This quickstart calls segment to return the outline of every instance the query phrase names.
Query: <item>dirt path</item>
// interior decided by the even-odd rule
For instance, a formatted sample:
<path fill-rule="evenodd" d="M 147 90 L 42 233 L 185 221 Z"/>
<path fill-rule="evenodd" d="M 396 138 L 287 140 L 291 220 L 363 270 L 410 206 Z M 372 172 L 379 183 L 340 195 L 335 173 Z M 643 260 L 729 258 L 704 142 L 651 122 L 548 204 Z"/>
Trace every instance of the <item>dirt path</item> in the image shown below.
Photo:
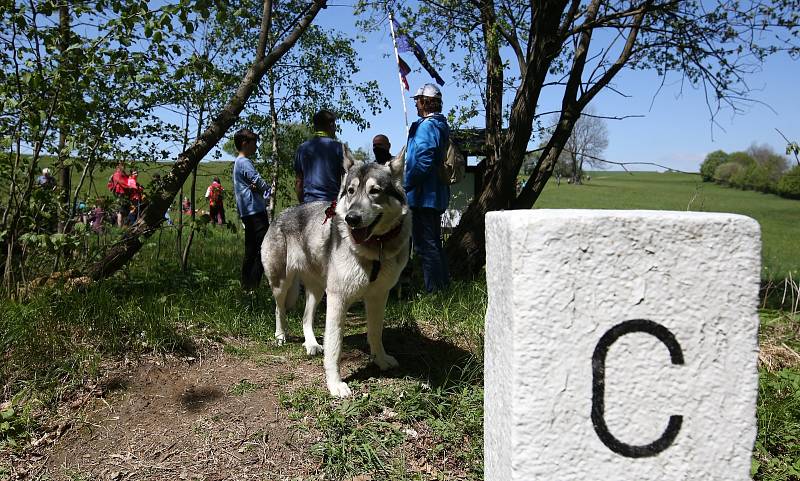
<path fill-rule="evenodd" d="M 322 436 L 291 409 L 282 407 L 280 398 L 308 386 L 325 389 L 321 355 L 308 359 L 299 339 L 291 339 L 287 346 L 276 348 L 259 342 L 227 339 L 224 343 L 207 345 L 190 356 L 146 356 L 133 363 L 120 361 L 119 365 L 103 367 L 103 379 L 61 409 L 54 427 L 21 456 L 11 460 L 10 479 L 61 480 L 303 480 L 324 480 L 320 458 L 309 453 Z M 386 346 L 401 362 L 402 369 L 381 373 L 369 360 L 366 337 L 363 333 L 346 337 L 342 361 L 342 376 L 353 381 L 378 379 L 385 384 L 409 377 L 436 383 L 466 352 L 418 334 L 389 328 L 384 334 Z M 424 460 L 431 440 L 419 438 L 405 446 L 409 458 Z M 426 427 L 417 425 L 416 429 L 423 433 Z"/>
<path fill-rule="evenodd" d="M 25 479 L 191 480 L 254 479 L 316 479 L 319 466 L 307 453 L 315 434 L 295 429 L 278 402 L 277 393 L 310 384 L 322 382 L 321 358 L 306 359 L 294 353 L 249 352 L 253 345 L 242 345 L 238 353 L 216 348 L 196 357 L 145 359 L 126 372 L 110 373 L 103 382 L 104 396 L 91 398 L 74 416 L 66 433 L 38 456 L 29 456 L 25 465 L 17 465 L 15 476 Z"/>

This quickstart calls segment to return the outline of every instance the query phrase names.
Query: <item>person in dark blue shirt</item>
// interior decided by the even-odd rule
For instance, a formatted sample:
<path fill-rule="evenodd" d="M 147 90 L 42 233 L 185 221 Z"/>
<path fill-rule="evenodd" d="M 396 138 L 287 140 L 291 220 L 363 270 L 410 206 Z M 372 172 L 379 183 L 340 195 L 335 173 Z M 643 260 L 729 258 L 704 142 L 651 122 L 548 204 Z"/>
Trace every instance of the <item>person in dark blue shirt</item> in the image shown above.
<path fill-rule="evenodd" d="M 301 204 L 314 201 L 324 201 L 331 202 L 337 197 L 344 172 L 343 163 L 344 148 L 342 144 L 335 140 L 336 124 L 336 115 L 328 110 L 321 110 L 313 116 L 314 136 L 299 147 L 297 152 L 294 166 L 296 175 L 295 188 L 298 200 Z"/>

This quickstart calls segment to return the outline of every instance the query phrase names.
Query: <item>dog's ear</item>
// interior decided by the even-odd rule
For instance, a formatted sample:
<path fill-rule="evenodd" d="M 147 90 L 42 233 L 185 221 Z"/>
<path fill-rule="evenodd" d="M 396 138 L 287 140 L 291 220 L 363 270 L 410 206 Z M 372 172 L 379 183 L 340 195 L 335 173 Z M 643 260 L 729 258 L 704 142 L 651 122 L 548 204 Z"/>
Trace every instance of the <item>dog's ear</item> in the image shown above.
<path fill-rule="evenodd" d="M 356 159 L 350 150 L 347 144 L 343 144 L 343 165 L 345 172 L 349 171 L 352 167 L 356 166 L 357 167 L 363 164 L 363 161 Z"/>
<path fill-rule="evenodd" d="M 392 175 L 395 179 L 399 179 L 402 184 L 404 173 L 405 158 L 406 150 L 406 146 L 404 146 L 399 153 L 390 160 L 388 164 L 389 168 Z"/>

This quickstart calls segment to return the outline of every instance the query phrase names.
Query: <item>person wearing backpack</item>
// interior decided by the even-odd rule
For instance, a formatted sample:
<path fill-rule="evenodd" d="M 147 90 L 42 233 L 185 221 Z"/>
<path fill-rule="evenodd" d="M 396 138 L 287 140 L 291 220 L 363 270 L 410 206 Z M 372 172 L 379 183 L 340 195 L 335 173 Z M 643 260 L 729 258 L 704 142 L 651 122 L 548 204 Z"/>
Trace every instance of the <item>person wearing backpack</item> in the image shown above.
<path fill-rule="evenodd" d="M 428 83 L 418 89 L 413 97 L 415 102 L 419 118 L 410 127 L 406 146 L 404 187 L 412 213 L 413 224 L 412 233 L 412 242 L 416 254 L 421 258 L 425 288 L 429 293 L 445 288 L 449 285 L 449 274 L 446 259 L 441 240 L 441 215 L 448 208 L 450 193 L 449 184 L 441 178 L 440 171 L 443 167 L 450 143 L 450 132 L 445 118 L 442 114 L 442 93 L 436 85 Z"/>
<path fill-rule="evenodd" d="M 205 196 L 209 202 L 209 212 L 212 224 L 225 225 L 225 216 L 223 200 L 223 195 L 224 189 L 221 185 L 219 178 L 215 176 L 212 182 L 207 189 Z"/>

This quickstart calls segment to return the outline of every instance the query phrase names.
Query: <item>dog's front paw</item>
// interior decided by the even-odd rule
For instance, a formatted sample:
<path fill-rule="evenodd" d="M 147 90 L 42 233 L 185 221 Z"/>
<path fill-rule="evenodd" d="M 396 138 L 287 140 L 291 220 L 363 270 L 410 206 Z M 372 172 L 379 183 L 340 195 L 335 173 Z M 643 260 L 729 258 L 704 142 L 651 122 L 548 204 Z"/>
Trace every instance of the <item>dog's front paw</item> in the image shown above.
<path fill-rule="evenodd" d="M 275 337 L 275 342 L 276 346 L 283 346 L 286 342 L 286 338 L 285 334 L 276 334 Z"/>
<path fill-rule="evenodd" d="M 335 383 L 328 383 L 328 386 L 331 396 L 336 397 L 342 398 L 351 396 L 352 392 L 346 383 L 340 381 Z"/>
<path fill-rule="evenodd" d="M 383 371 L 399 366 L 398 361 L 392 356 L 387 354 L 383 354 L 385 355 L 378 357 L 377 355 L 374 359 L 375 364 Z"/>
<path fill-rule="evenodd" d="M 308 343 L 304 343 L 304 346 L 306 350 L 308 356 L 312 356 L 317 355 L 323 353 L 323 347 L 317 343 L 312 344 Z"/>

